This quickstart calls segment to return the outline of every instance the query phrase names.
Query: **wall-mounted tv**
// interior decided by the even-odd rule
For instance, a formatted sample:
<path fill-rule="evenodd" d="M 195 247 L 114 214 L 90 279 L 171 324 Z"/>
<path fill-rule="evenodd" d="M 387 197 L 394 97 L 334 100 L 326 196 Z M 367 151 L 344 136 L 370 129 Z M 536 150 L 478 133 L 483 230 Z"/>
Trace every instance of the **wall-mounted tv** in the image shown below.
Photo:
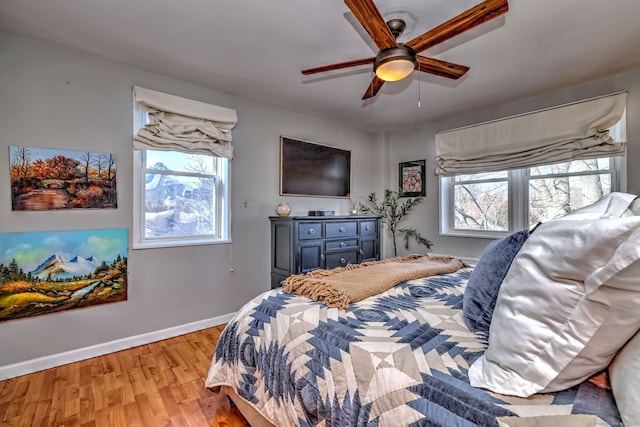
<path fill-rule="evenodd" d="M 294 196 L 346 197 L 350 193 L 351 161 L 351 151 L 317 143 L 281 136 L 280 177 L 280 194 Z"/>

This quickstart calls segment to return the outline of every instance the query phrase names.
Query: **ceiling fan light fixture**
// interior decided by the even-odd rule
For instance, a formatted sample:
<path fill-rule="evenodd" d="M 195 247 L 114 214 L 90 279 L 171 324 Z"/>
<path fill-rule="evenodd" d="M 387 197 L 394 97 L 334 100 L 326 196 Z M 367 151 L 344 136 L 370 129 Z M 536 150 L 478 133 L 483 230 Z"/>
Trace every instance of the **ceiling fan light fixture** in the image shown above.
<path fill-rule="evenodd" d="M 375 73 L 377 77 L 385 81 L 398 81 L 403 79 L 410 75 L 417 65 L 416 53 L 410 48 L 403 45 L 382 50 L 375 59 L 374 66 Z"/>

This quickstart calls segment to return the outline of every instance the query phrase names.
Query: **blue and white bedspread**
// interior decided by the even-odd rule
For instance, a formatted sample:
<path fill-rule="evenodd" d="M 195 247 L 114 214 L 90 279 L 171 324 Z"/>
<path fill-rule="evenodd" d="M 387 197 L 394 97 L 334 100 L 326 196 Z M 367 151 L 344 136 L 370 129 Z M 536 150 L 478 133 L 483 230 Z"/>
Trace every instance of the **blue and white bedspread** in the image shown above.
<path fill-rule="evenodd" d="M 592 425 L 620 425 L 620 419 L 610 390 L 593 379 L 563 392 L 536 395 L 526 399 L 500 395 L 469 386 L 467 371 L 470 365 L 486 349 L 487 335 L 469 332 L 462 317 L 462 297 L 471 269 L 465 268 L 455 273 L 405 282 L 383 293 L 351 305 L 347 310 L 334 309 L 300 296 L 275 290 L 262 294 L 244 306 L 221 335 L 206 381 L 208 389 L 223 385 L 231 386 L 267 419 L 277 426 L 417 426 L 430 425 L 453 426 L 519 426 L 554 425 L 566 427 Z"/>

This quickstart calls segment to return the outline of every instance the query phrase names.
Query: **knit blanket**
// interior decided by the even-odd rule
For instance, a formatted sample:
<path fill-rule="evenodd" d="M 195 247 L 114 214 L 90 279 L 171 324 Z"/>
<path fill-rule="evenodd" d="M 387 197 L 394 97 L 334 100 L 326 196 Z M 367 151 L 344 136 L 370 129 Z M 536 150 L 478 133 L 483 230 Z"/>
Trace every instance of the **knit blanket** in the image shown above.
<path fill-rule="evenodd" d="M 405 281 L 441 274 L 453 273 L 468 265 L 457 258 L 429 255 L 410 255 L 406 257 L 389 258 L 381 261 L 374 261 L 350 265 L 329 270 L 315 270 L 303 275 L 292 275 L 283 282 L 283 292 L 294 292 L 298 295 L 307 297 L 315 301 L 320 301 L 329 307 L 347 309 L 350 304 L 383 292 Z"/>

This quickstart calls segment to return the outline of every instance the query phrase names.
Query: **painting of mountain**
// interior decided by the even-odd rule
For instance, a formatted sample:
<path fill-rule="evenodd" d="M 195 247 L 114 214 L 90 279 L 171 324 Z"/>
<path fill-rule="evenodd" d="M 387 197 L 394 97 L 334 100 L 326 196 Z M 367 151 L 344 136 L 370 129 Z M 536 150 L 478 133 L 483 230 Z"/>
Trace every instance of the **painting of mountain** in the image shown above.
<path fill-rule="evenodd" d="M 73 259 L 66 261 L 59 255 L 55 254 L 48 258 L 34 270 L 31 273 L 32 277 L 43 279 L 50 277 L 54 279 L 68 279 L 73 277 L 82 276 L 93 273 L 99 265 L 96 261 L 94 256 L 91 256 L 86 259 L 76 255 Z"/>
<path fill-rule="evenodd" d="M 126 228 L 117 229 L 83 230 L 44 232 L 32 232 L 0 233 L 0 321 L 4 321 L 100 304 L 127 300 L 127 259 L 128 237 Z"/>

